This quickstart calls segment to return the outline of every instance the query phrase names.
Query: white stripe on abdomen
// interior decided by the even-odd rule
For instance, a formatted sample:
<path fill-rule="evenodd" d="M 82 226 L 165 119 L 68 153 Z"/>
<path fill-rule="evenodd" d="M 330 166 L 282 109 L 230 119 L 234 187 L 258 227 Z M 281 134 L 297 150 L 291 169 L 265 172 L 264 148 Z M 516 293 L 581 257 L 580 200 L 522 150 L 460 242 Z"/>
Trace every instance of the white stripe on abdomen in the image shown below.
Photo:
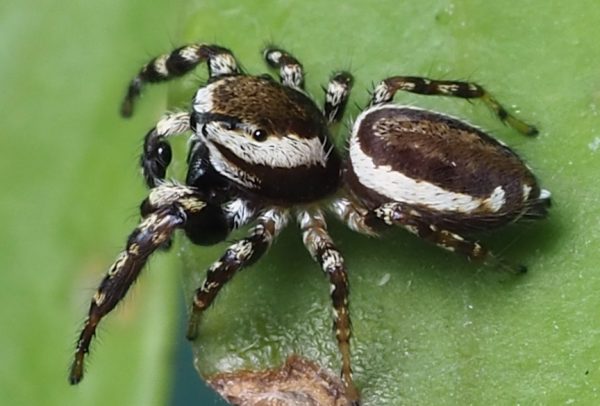
<path fill-rule="evenodd" d="M 364 153 L 358 142 L 358 137 L 353 133 L 350 144 L 350 156 L 353 169 L 360 183 L 366 187 L 394 201 L 425 206 L 435 210 L 469 213 L 482 209 L 493 212 L 499 211 L 505 203 L 505 192 L 502 186 L 497 186 L 489 197 L 483 198 L 475 197 L 467 194 L 452 192 L 426 181 L 413 179 L 394 169 L 389 165 L 376 165 L 371 157 Z"/>

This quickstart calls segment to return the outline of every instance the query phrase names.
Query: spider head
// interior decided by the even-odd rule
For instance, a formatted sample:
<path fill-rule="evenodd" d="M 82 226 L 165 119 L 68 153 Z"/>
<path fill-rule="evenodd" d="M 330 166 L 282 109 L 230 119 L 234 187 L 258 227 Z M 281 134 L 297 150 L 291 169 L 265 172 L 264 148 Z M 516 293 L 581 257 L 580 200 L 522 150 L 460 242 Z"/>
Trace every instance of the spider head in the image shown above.
<path fill-rule="evenodd" d="M 289 202 L 313 201 L 334 191 L 339 181 L 340 161 L 330 141 L 324 116 L 311 99 L 299 91 L 283 86 L 265 76 L 229 76 L 212 82 L 198 91 L 194 101 L 193 129 L 196 133 L 196 138 L 208 147 L 210 164 L 218 172 L 240 187 L 274 201 Z"/>

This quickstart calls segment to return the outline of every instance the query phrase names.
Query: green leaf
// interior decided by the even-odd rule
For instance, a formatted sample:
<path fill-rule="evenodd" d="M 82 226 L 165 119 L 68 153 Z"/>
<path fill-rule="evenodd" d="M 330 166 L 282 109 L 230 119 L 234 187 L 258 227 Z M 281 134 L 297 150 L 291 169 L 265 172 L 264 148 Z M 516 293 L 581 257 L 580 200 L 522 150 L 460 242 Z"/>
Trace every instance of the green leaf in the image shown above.
<path fill-rule="evenodd" d="M 165 405 L 172 378 L 171 355 L 175 332 L 177 276 L 168 270 L 165 258 L 155 259 L 124 303 L 102 323 L 87 364 L 85 380 L 74 388 L 67 383 L 68 367 L 73 355 L 77 336 L 98 283 L 124 244 L 127 235 L 137 222 L 138 204 L 146 193 L 139 175 L 137 159 L 142 137 L 164 106 L 156 107 L 157 97 L 148 97 L 136 118 L 129 122 L 118 117 L 118 107 L 128 81 L 148 56 L 170 46 L 168 26 L 175 26 L 174 12 L 166 2 L 148 7 L 144 1 L 114 2 L 93 2 L 77 1 L 66 3 L 43 1 L 4 2 L 0 7 L 0 59 L 2 130 L 0 141 L 0 174 L 3 192 L 0 201 L 0 220 L 3 231 L 0 235 L 0 326 L 0 391 L 4 405 Z"/>
<path fill-rule="evenodd" d="M 176 331 L 174 325 L 177 272 L 170 272 L 165 254 L 154 260 L 124 304 L 103 323 L 88 366 L 86 380 L 77 388 L 67 386 L 66 376 L 78 329 L 97 284 L 137 220 L 137 205 L 146 193 L 138 174 L 137 159 L 142 136 L 165 109 L 154 104 L 164 93 L 150 88 L 132 122 L 123 122 L 116 114 L 126 82 L 147 59 L 185 41 L 216 42 L 232 48 L 250 72 L 265 72 L 258 50 L 271 40 L 294 52 L 305 63 L 309 90 L 321 101 L 320 87 L 333 69 L 349 68 L 357 77 L 353 101 L 364 106 L 371 83 L 395 74 L 474 80 L 485 85 L 499 100 L 542 129 L 538 139 L 526 139 L 500 124 L 481 104 L 449 99 L 399 95 L 396 101 L 436 109 L 479 124 L 510 144 L 526 159 L 555 198 L 551 216 L 545 223 L 516 226 L 482 239 L 507 258 L 529 265 L 530 273 L 517 279 L 469 264 L 397 230 L 380 241 L 355 235 L 331 219 L 330 229 L 350 268 L 354 327 L 353 356 L 356 380 L 367 404 L 514 404 L 599 403 L 600 366 L 600 281 L 596 276 L 600 229 L 597 178 L 600 169 L 598 24 L 600 11 L 593 0 L 564 3 L 528 0 L 519 2 L 459 1 L 379 2 L 253 1 L 198 1 L 187 6 L 163 2 L 71 2 L 67 5 L 44 1 L 6 2 L 0 6 L 0 61 L 2 127 L 0 169 L 3 191 L 0 201 L 0 220 L 4 231 L 0 237 L 0 362 L 0 392 L 7 403 L 19 405 L 164 404 L 172 372 L 169 355 Z M 337 372 L 340 361 L 331 329 L 328 283 L 302 248 L 296 227 L 289 227 L 264 260 L 235 278 L 206 315 L 198 344 L 199 364 L 206 373 L 240 367 L 259 368 L 278 365 L 292 352 L 302 354 Z M 186 269 L 194 271 L 188 290 L 200 285 L 204 269 L 224 251 L 224 244 L 208 249 L 184 245 Z M 175 14 L 183 8 L 186 31 L 180 36 Z M 360 108 L 351 105 L 347 117 L 356 116 Z M 186 79 L 189 91 L 198 81 Z"/>
<path fill-rule="evenodd" d="M 391 75 L 420 75 L 443 79 L 473 80 L 481 84 L 521 118 L 538 126 L 542 132 L 536 139 L 526 138 L 502 125 L 483 105 L 450 98 L 398 95 L 395 101 L 442 111 L 480 125 L 518 151 L 534 169 L 544 187 L 552 191 L 554 206 L 547 222 L 512 226 L 481 240 L 507 259 L 529 265 L 530 273 L 519 277 L 501 274 L 435 248 L 403 232 L 395 230 L 379 241 L 354 234 L 332 219 L 329 230 L 345 256 L 350 273 L 354 376 L 367 405 L 402 404 L 594 404 L 600 400 L 600 316 L 599 278 L 595 277 L 598 260 L 600 206 L 596 179 L 600 170 L 600 140 L 598 116 L 600 55 L 596 47 L 600 10 L 592 0 L 557 4 L 534 0 L 514 3 L 481 1 L 361 2 L 280 1 L 276 2 L 195 1 L 189 8 L 183 41 L 216 42 L 232 49 L 250 73 L 266 71 L 258 52 L 266 42 L 274 42 L 291 51 L 306 66 L 308 90 L 321 102 L 321 89 L 333 69 L 350 69 L 357 78 L 347 118 L 355 117 L 366 101 L 372 83 Z M 245 368 L 256 369 L 280 365 L 289 354 L 298 353 L 336 371 L 341 367 L 332 329 L 328 283 L 302 246 L 297 227 L 291 226 L 278 240 L 265 259 L 236 276 L 205 315 L 196 347 L 198 368 L 204 373 Z M 188 292 L 200 285 L 206 268 L 224 252 L 225 243 L 209 249 L 183 244 L 184 264 L 189 273 Z M 348 133 L 342 128 L 337 137 L 341 141 Z"/>

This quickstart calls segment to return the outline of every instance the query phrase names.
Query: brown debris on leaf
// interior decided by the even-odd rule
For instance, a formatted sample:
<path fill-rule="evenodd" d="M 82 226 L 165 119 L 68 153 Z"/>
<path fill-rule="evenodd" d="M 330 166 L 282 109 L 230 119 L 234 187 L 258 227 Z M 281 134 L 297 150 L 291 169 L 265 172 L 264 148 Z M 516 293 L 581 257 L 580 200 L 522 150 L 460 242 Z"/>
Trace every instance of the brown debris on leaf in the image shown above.
<path fill-rule="evenodd" d="M 283 366 L 279 368 L 260 371 L 238 371 L 230 373 L 219 373 L 207 378 L 208 384 L 230 403 L 237 406 L 346 406 L 350 404 L 346 397 L 342 381 L 330 371 L 323 369 L 313 362 L 295 355 L 288 358 Z"/>

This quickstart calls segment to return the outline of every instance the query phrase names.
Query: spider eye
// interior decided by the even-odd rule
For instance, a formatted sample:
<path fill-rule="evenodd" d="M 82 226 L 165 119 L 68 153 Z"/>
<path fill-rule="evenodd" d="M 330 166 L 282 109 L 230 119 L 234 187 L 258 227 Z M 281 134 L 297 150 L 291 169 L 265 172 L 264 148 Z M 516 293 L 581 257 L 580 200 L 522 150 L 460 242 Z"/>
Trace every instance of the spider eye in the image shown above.
<path fill-rule="evenodd" d="M 253 132 L 252 136 L 254 139 L 255 140 L 261 142 L 266 140 L 267 136 L 267 132 L 261 129 L 258 129 Z"/>
<path fill-rule="evenodd" d="M 171 147 L 165 142 L 160 142 L 157 147 L 156 150 L 157 157 L 159 162 L 165 167 L 166 167 L 170 164 L 172 157 Z"/>

